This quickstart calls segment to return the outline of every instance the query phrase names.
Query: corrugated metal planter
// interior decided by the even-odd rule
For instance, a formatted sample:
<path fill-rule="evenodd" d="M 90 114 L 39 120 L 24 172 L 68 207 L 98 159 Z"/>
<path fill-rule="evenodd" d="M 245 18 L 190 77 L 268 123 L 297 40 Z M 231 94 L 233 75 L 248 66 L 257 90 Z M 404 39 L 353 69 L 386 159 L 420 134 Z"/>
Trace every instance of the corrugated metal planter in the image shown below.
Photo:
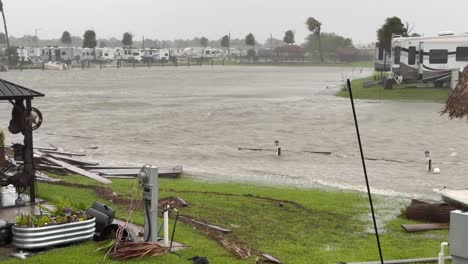
<path fill-rule="evenodd" d="M 13 243 L 17 248 L 26 249 L 34 249 L 43 248 L 77 242 L 84 241 L 92 238 L 95 231 L 95 218 L 84 221 L 43 227 L 31 228 L 22 228 L 13 226 Z"/>

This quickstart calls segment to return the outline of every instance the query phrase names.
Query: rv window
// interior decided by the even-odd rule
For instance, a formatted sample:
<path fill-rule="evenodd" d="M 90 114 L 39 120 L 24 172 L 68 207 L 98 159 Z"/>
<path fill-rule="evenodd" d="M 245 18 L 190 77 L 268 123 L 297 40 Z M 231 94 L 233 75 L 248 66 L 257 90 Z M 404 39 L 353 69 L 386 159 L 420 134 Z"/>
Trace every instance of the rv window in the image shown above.
<path fill-rule="evenodd" d="M 468 47 L 457 47 L 456 52 L 456 61 L 468 61 Z"/>
<path fill-rule="evenodd" d="M 61 55 L 66 55 L 66 52 L 64 51 L 62 51 Z"/>
<path fill-rule="evenodd" d="M 409 46 L 408 53 L 408 65 L 415 65 L 416 61 L 416 47 L 412 46 L 410 48 Z"/>
<path fill-rule="evenodd" d="M 437 50 L 430 50 L 429 55 L 429 63 L 432 64 L 446 64 L 448 61 L 448 50 L 443 50 L 439 49 Z"/>
<path fill-rule="evenodd" d="M 378 49 L 378 60 L 383 60 L 384 55 L 383 52 L 384 54 L 384 49 L 380 47 Z"/>
<path fill-rule="evenodd" d="M 109 56 L 109 53 L 104 53 L 104 56 Z"/>
<path fill-rule="evenodd" d="M 398 46 L 394 48 L 394 64 L 400 64 L 401 49 L 402 48 Z"/>

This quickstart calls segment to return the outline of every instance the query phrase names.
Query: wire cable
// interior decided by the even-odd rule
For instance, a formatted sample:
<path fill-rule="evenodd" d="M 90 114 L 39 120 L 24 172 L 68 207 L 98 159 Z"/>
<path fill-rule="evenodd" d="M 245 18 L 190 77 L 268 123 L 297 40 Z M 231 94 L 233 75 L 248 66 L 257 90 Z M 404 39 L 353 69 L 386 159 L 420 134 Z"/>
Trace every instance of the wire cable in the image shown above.
<path fill-rule="evenodd" d="M 362 163 L 366 184 L 368 196 L 370 206 L 372 217 L 375 233 L 380 260 L 381 264 L 384 264 L 383 256 L 380 241 L 376 220 L 370 188 L 368 177 L 367 173 L 365 160 L 360 134 L 357 118 L 352 91 L 352 89 L 350 79 L 348 79 L 347 84 L 349 92 L 353 115 L 354 119 L 358 142 L 361 156 Z"/>

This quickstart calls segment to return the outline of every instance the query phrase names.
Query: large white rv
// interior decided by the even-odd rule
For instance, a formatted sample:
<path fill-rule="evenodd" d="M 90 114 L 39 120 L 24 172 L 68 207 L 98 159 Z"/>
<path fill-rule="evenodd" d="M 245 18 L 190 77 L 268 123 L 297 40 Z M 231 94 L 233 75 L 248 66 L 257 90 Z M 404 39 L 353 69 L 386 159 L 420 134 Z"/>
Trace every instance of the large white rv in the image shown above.
<path fill-rule="evenodd" d="M 461 34 L 457 35 L 445 32 L 437 36 L 429 37 L 397 37 L 392 39 L 392 71 L 394 75 L 399 76 L 401 81 L 421 80 L 425 82 L 434 82 L 436 86 L 442 86 L 450 81 L 452 70 L 460 69 L 468 65 L 468 34 Z"/>

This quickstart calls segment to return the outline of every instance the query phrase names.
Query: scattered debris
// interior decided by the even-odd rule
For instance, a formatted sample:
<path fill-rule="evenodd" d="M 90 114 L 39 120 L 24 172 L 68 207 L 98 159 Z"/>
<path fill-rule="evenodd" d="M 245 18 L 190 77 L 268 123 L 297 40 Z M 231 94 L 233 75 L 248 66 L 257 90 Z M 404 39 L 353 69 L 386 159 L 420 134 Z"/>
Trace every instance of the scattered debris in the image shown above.
<path fill-rule="evenodd" d="M 432 223 L 448 223 L 450 220 L 450 212 L 456 209 L 456 208 L 448 204 L 444 203 L 427 203 L 420 201 L 416 200 L 412 200 L 412 202 L 406 209 L 405 215 L 408 219 L 415 220 Z"/>
<path fill-rule="evenodd" d="M 247 259 L 252 256 L 252 252 L 251 251 L 240 246 L 232 242 L 222 238 L 217 241 L 222 245 L 222 246 L 234 255 L 242 259 Z"/>
<path fill-rule="evenodd" d="M 50 157 L 39 151 L 35 151 L 35 155 L 37 155 L 42 158 L 50 162 L 67 169 L 71 171 L 84 176 L 95 180 L 105 184 L 109 184 L 113 182 L 111 181 L 98 175 L 85 170 L 70 164 L 64 161 L 61 161 L 57 159 Z"/>
<path fill-rule="evenodd" d="M 289 152 L 300 152 L 312 154 L 330 155 L 332 154 L 332 152 L 324 151 L 315 151 L 303 150 L 297 151 L 293 150 L 289 150 Z M 271 149 L 257 148 L 253 148 L 240 147 L 236 148 L 239 150 L 256 151 L 264 151 L 273 152 L 277 152 L 277 149 Z M 283 151 L 285 151 L 284 149 Z"/>
<path fill-rule="evenodd" d="M 282 262 L 274 257 L 268 254 L 262 254 L 262 255 L 265 259 L 266 262 L 277 263 L 277 264 L 281 264 Z"/>
<path fill-rule="evenodd" d="M 448 223 L 430 223 L 426 224 L 403 224 L 401 225 L 404 230 L 410 233 L 426 231 L 439 230 L 446 230 L 450 227 Z"/>
<path fill-rule="evenodd" d="M 139 258 L 147 256 L 155 257 L 156 256 L 162 256 L 168 252 L 168 248 L 162 246 L 158 244 L 145 242 L 117 242 L 111 250 L 110 258 L 118 260 L 126 260 L 134 258 Z"/>
<path fill-rule="evenodd" d="M 179 200 L 180 204 L 184 207 L 188 206 L 188 204 L 185 200 L 180 197 L 177 197 L 177 200 Z"/>
<path fill-rule="evenodd" d="M 179 217 L 183 222 L 187 223 L 201 227 L 206 228 L 226 234 L 231 233 L 232 233 L 232 230 L 227 229 L 214 225 L 196 220 L 185 216 L 179 216 Z"/>

